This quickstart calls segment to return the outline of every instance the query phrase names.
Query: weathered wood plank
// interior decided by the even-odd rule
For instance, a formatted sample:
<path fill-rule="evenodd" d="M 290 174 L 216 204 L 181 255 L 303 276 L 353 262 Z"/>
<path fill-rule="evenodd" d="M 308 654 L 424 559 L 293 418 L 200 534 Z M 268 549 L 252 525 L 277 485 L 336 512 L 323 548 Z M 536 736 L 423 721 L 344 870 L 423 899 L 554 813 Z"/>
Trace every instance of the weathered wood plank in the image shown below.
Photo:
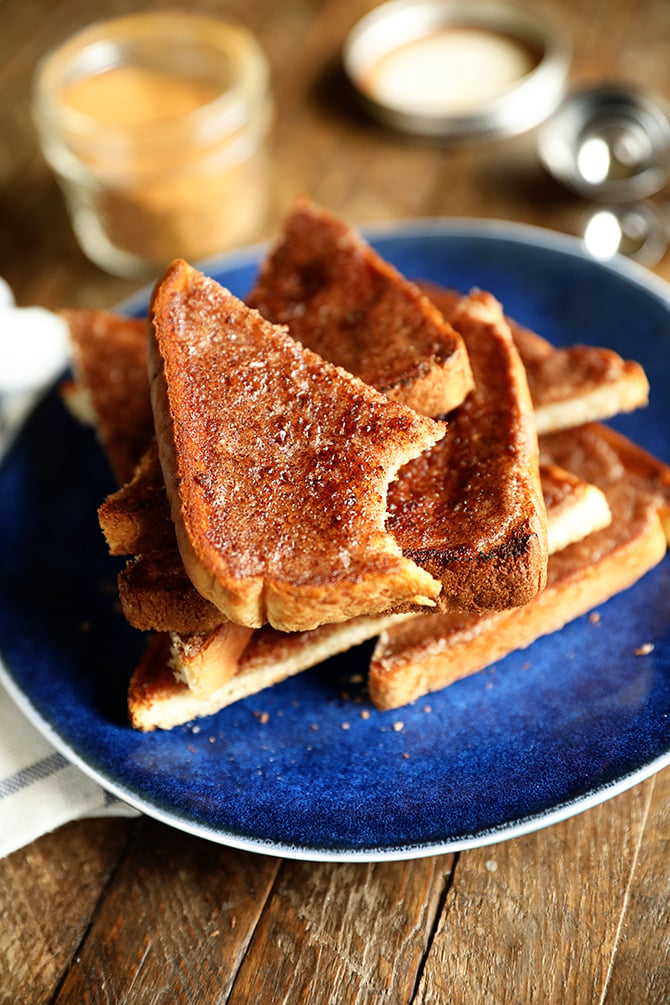
<path fill-rule="evenodd" d="M 132 1002 L 171 1005 L 224 1002 L 280 866 L 277 859 L 240 852 L 184 834 L 146 819 L 138 827 L 137 837 L 110 887 L 78 956 L 67 975 L 56 1001 L 57 1005 L 105 1002 Z"/>
<path fill-rule="evenodd" d="M 97 820 L 73 823 L 19 850 L 0 862 L 0 1005 L 14 1005 L 25 1002 L 34 1005 L 50 1002 L 86 931 L 109 879 L 124 853 L 134 824 L 126 820 Z"/>
<path fill-rule="evenodd" d="M 646 815 L 652 784 L 649 780 L 617 798 L 549 828 L 504 843 L 462 853 L 427 961 L 416 1001 L 424 1005 L 447 1001 L 491 1005 L 498 1002 L 531 1003 L 599 1002 L 604 988 Z"/>
<path fill-rule="evenodd" d="M 643 998 L 645 1005 L 666 1005 L 670 1000 L 670 767 L 654 777 L 648 816 L 645 822 L 638 856 L 632 876 L 613 961 L 602 1005 L 623 1005 Z"/>
<path fill-rule="evenodd" d="M 84 822 L 69 826 L 0 863 L 0 1002 L 103 1002 L 249 1002 L 411 1002 L 417 980 L 419 1002 L 599 1002 L 669 1001 L 668 771 L 658 779 L 571 821 L 523 839 L 461 854 L 443 906 L 441 893 L 450 880 L 452 858 L 361 866 L 283 863 L 234 852 L 143 821 L 130 848 L 125 841 L 136 825 L 125 821 Z M 255 31 L 271 60 L 278 119 L 272 138 L 276 214 L 261 237 L 271 236 L 279 214 L 298 191 L 305 191 L 361 225 L 413 215 L 475 216 L 517 220 L 577 233 L 584 205 L 548 180 L 535 162 L 534 134 L 504 143 L 453 146 L 416 142 L 373 126 L 354 108 L 335 69 L 346 30 L 378 0 L 233 0 L 225 9 Z M 40 158 L 28 111 L 29 78 L 35 58 L 92 15 L 88 0 L 3 0 L 0 39 L 0 127 L 0 274 L 10 279 L 22 304 L 109 306 L 135 286 L 97 271 L 76 248 L 55 183 Z M 661 94 L 670 94 L 670 65 L 666 52 L 670 20 L 668 0 L 544 0 L 543 7 L 568 32 L 574 43 L 573 80 L 594 83 L 613 72 Z M 129 9 L 124 0 L 101 0 L 95 18 Z M 221 14 L 218 0 L 198 0 L 196 8 Z M 670 255 L 656 271 L 670 279 Z"/>
<path fill-rule="evenodd" d="M 421 963 L 453 861 L 453 855 L 406 862 L 386 862 L 374 864 L 341 864 L 283 863 L 273 895 L 267 905 L 232 990 L 228 1004 L 298 1002 L 304 1005 L 322 1005 L 327 1002 L 352 1004 L 410 1003 Z"/>

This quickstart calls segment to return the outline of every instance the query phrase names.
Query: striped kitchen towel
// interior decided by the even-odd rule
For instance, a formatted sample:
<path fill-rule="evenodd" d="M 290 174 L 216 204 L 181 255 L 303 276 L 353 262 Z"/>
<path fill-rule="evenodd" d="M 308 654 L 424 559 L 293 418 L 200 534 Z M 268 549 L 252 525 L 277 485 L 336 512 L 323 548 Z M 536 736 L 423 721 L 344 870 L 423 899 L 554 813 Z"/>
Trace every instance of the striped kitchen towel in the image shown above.
<path fill-rule="evenodd" d="M 114 815 L 135 816 L 137 811 L 112 795 L 68 760 L 49 743 L 25 717 L 4 688 L 0 684 L 0 857 L 5 856 L 69 821 L 87 816 Z"/>
<path fill-rule="evenodd" d="M 106 815 L 136 815 L 136 811 L 111 795 L 58 752 L 30 723 L 0 683 L 0 856 L 4 856 L 29 843 L 39 836 L 81 816 Z M 0 453 L 0 458 L 42 391 L 65 368 L 69 353 L 68 335 L 64 321 L 55 314 L 40 308 L 19 308 L 15 306 L 13 293 L 0 276 Z"/>

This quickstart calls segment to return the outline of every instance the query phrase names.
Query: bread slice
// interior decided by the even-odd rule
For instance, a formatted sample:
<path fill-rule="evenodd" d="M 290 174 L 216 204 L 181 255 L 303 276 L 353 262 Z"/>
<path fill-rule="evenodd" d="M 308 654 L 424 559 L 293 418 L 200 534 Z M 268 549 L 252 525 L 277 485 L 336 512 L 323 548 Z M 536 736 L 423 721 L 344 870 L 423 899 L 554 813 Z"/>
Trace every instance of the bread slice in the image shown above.
<path fill-rule="evenodd" d="M 240 657 L 252 638 L 254 629 L 228 622 L 213 632 L 208 632 L 203 635 L 180 633 L 169 633 L 170 645 L 168 662 L 176 683 L 181 683 L 188 687 L 191 693 L 206 700 L 210 694 L 215 692 L 234 676 L 238 668 Z"/>
<path fill-rule="evenodd" d="M 134 726 L 139 729 L 168 728 L 211 713 L 298 673 L 328 658 L 375 637 L 384 630 L 416 616 L 408 614 L 361 617 L 345 623 L 324 626 L 307 632 L 283 633 L 267 627 L 255 631 L 237 662 L 224 650 L 223 657 L 215 641 L 221 631 L 226 639 L 228 626 L 188 638 L 188 658 L 179 636 L 155 635 L 134 674 L 129 692 L 129 713 Z M 543 470 L 542 484 L 546 495 L 550 545 L 568 538 L 576 540 L 605 525 L 611 517 L 603 492 L 550 463 Z M 200 678 L 196 687 L 191 687 L 193 665 Z"/>
<path fill-rule="evenodd" d="M 465 341 L 475 379 L 475 388 L 460 408 L 450 415 L 447 434 L 436 446 L 403 468 L 389 489 L 387 528 L 406 555 L 442 581 L 441 608 L 467 610 L 500 609 L 524 605 L 543 588 L 546 579 L 547 547 L 546 513 L 540 485 L 537 442 L 533 414 L 525 373 L 501 307 L 491 295 L 481 292 L 462 298 L 450 318 Z"/>
<path fill-rule="evenodd" d="M 369 665 L 369 693 L 378 709 L 394 709 L 490 665 L 515 649 L 525 648 L 542 635 L 551 633 L 633 584 L 666 555 L 667 540 L 660 514 L 670 503 L 669 469 L 620 436 L 601 426 L 588 426 L 555 435 L 542 443 L 545 459 L 570 465 L 578 474 L 597 483 L 606 494 L 612 514 L 612 524 L 550 557 L 546 590 L 517 612 L 491 612 L 481 615 L 451 613 L 420 618 L 387 629 L 381 634 Z"/>
<path fill-rule="evenodd" d="M 587 350 L 575 347 L 575 367 L 570 366 L 573 349 L 553 349 L 545 340 L 509 321 L 515 342 L 533 375 L 531 396 L 540 409 L 547 396 L 557 392 L 545 383 L 552 380 L 553 368 L 549 360 L 555 357 L 564 376 L 558 388 L 568 406 L 554 408 L 544 415 L 564 425 L 570 415 L 591 413 L 598 403 L 608 412 L 617 402 L 630 401 L 626 387 L 646 387 L 646 378 L 635 363 L 619 360 L 609 373 L 620 374 L 621 379 L 609 380 L 602 358 L 609 357 L 609 351 L 596 348 Z M 116 527 L 111 530 L 105 525 L 105 515 L 101 511 L 101 522 L 109 541 L 111 532 L 120 536 L 120 523 L 125 512 L 132 533 L 138 533 L 139 538 L 135 545 L 127 537 L 125 546 L 128 554 L 140 555 L 120 577 L 124 608 L 132 623 L 143 629 L 170 627 L 169 597 L 173 596 L 177 606 L 171 627 L 205 632 L 217 622 L 215 606 L 193 596 L 186 609 L 199 614 L 189 625 L 183 621 L 184 605 L 176 587 L 180 580 L 179 557 L 174 562 L 175 550 L 155 554 L 142 543 L 142 529 L 137 525 L 142 513 L 133 514 L 132 507 L 113 505 Z M 452 317 L 454 311 L 463 309 L 464 298 L 459 294 L 440 287 L 426 286 L 435 302 Z M 146 520 L 148 534 L 157 534 L 159 516 L 151 504 L 148 508 L 152 518 Z M 145 487 L 148 499 L 153 501 L 164 492 L 160 473 L 157 485 Z M 449 430 L 445 439 L 434 452 L 449 462 L 448 452 L 452 434 Z M 583 382 L 584 366 L 579 366 L 579 356 L 583 361 L 590 357 L 591 382 Z M 156 603 L 151 603 L 150 588 L 161 583 L 160 595 Z M 442 546 L 435 548 L 436 561 L 449 561 Z M 168 506 L 165 499 L 163 521 L 171 532 Z M 480 394 L 486 385 L 480 368 L 478 383 Z M 469 437 L 465 443 L 481 443 L 483 436 Z M 445 600 L 445 607 L 463 602 L 456 596 L 451 601 Z M 602 380 L 603 393 L 595 391 L 598 379 Z M 417 511 L 422 506 L 418 499 L 411 503 Z M 495 556 L 491 556 L 491 568 L 495 566 Z M 642 404 L 643 395 L 636 400 Z M 157 612 L 160 618 L 151 618 Z M 580 401 L 583 394 L 586 404 Z"/>
<path fill-rule="evenodd" d="M 335 215 L 303 197 L 297 200 L 285 219 L 281 233 L 263 264 L 247 302 L 273 323 L 287 325 L 293 337 L 322 357 L 348 370 L 396 401 L 401 401 L 424 415 L 441 416 L 460 404 L 472 387 L 472 376 L 465 347 L 458 334 L 419 290 L 373 250 L 353 229 Z"/>
<path fill-rule="evenodd" d="M 583 539 L 595 531 L 610 525 L 612 517 L 605 493 L 597 486 L 584 480 L 553 463 L 540 463 L 540 472 L 542 488 L 548 519 L 548 552 L 550 556 Z"/>
<path fill-rule="evenodd" d="M 117 556 L 146 554 L 150 552 L 160 552 L 176 545 L 175 538 L 155 437 L 151 437 L 150 445 L 141 456 L 131 478 L 116 491 L 105 498 L 98 509 L 98 519 L 110 553 Z"/>
<path fill-rule="evenodd" d="M 404 556 L 384 527 L 387 486 L 399 467 L 442 438 L 445 427 L 393 401 L 296 343 L 283 328 L 272 325 L 215 282 L 182 261 L 173 262 L 155 288 L 149 312 L 148 360 L 154 421 L 161 465 L 182 561 L 197 590 L 234 622 L 256 628 L 267 622 L 284 631 L 303 630 L 390 608 L 405 602 L 433 605 L 441 584 Z"/>
<path fill-rule="evenodd" d="M 142 631 L 165 631 L 192 634 L 212 631 L 229 622 L 218 608 L 200 594 L 194 587 L 187 575 L 175 542 L 159 552 L 150 552 L 130 558 L 116 579 L 122 611 L 130 625 Z"/>
<path fill-rule="evenodd" d="M 657 511 L 667 539 L 670 545 L 670 466 L 661 461 L 652 454 L 606 424 L 591 423 L 574 431 L 567 430 L 543 436 L 540 441 L 542 458 L 546 464 L 569 465 L 591 481 L 600 485 L 607 495 L 607 488 L 601 471 L 606 470 L 608 482 L 615 483 L 619 480 L 630 480 Z"/>
<path fill-rule="evenodd" d="M 63 394 L 72 411 L 81 419 L 94 425 L 118 483 L 123 484 L 132 477 L 136 464 L 153 436 L 153 425 L 146 360 L 146 321 L 127 318 L 103 311 L 69 309 L 61 312 L 69 327 L 74 382 L 66 382 L 63 387 Z"/>
<path fill-rule="evenodd" d="M 154 635 L 131 679 L 128 695 L 128 709 L 132 727 L 141 730 L 168 729 L 214 713 L 238 701 L 253 695 L 374 637 L 384 627 L 410 616 L 401 614 L 369 617 L 362 616 L 345 623 L 325 625 L 307 632 L 283 633 L 267 626 L 256 630 L 234 667 L 227 663 L 223 673 L 233 671 L 218 687 L 206 693 L 198 693 L 174 675 L 174 651 L 169 634 Z"/>
<path fill-rule="evenodd" d="M 529 385 L 534 402 L 537 430 L 540 435 L 633 411 L 648 404 L 649 386 L 647 377 L 641 365 L 635 361 L 625 360 L 617 353 L 609 349 L 578 345 L 556 350 L 546 341 L 527 329 L 514 325 L 513 335 L 526 369 Z"/>
<path fill-rule="evenodd" d="M 606 420 L 618 414 L 630 412 L 648 404 L 649 384 L 643 368 L 638 362 L 624 359 L 611 349 L 576 344 L 565 348 L 556 348 L 544 338 L 508 317 L 513 338 L 525 368 L 534 409 L 536 428 L 539 435 L 585 424 L 589 422 Z M 462 296 L 459 292 L 429 283 L 421 283 L 420 287 L 449 321 Z"/>

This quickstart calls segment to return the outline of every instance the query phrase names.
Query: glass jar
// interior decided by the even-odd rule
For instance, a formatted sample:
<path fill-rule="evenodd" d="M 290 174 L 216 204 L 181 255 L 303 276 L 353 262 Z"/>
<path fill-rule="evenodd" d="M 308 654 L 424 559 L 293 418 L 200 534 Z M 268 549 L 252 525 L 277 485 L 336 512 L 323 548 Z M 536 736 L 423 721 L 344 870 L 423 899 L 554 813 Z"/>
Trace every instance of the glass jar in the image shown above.
<path fill-rule="evenodd" d="M 45 58 L 36 71 L 33 110 L 43 151 L 61 186 L 78 242 L 87 256 L 105 270 L 122 276 L 150 277 L 178 256 L 192 262 L 257 237 L 268 205 L 268 171 L 265 143 L 272 115 L 268 64 L 255 39 L 244 29 L 206 16 L 165 12 L 149 12 L 117 18 L 82 30 Z"/>

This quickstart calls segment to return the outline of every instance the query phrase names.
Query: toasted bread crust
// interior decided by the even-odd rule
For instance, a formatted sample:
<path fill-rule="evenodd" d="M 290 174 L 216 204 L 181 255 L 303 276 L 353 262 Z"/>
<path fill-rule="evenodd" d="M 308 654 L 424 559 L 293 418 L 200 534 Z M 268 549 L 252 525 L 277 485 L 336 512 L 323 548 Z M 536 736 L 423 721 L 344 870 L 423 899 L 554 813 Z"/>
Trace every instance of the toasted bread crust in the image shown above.
<path fill-rule="evenodd" d="M 577 344 L 558 349 L 548 341 L 511 318 L 507 318 L 514 341 L 525 368 L 535 415 L 535 423 L 538 435 L 575 427 L 594 421 L 604 421 L 618 414 L 632 411 L 648 404 L 649 384 L 643 368 L 638 362 L 624 359 L 611 349 Z M 420 287 L 449 321 L 462 296 L 456 291 L 430 283 L 421 283 Z"/>
<path fill-rule="evenodd" d="M 230 680 L 237 671 L 240 658 L 255 630 L 229 622 L 214 631 L 201 635 L 171 633 L 170 663 L 176 681 L 185 683 L 193 694 L 206 697 Z"/>
<path fill-rule="evenodd" d="M 597 486 L 584 480 L 553 463 L 549 462 L 540 465 L 541 484 L 548 516 L 548 535 L 549 555 L 554 554 L 594 532 L 608 526 L 611 522 L 611 512 L 605 493 Z"/>
<path fill-rule="evenodd" d="M 555 434 L 543 443 L 543 453 L 548 463 L 567 462 L 578 475 L 596 483 L 605 492 L 612 514 L 611 524 L 550 557 L 547 588 L 519 611 L 489 612 L 482 615 L 452 613 L 417 619 L 389 629 L 381 634 L 370 665 L 369 688 L 373 703 L 382 710 L 397 707 L 484 668 L 515 649 L 524 648 L 540 636 L 556 630 L 631 585 L 665 556 L 667 543 L 658 510 L 667 502 L 668 468 L 647 455 L 643 475 L 636 466 L 640 463 L 639 450 L 622 437 L 611 438 L 605 427 L 591 426 Z"/>
<path fill-rule="evenodd" d="M 546 464 L 575 465 L 574 458 L 584 440 L 588 443 L 588 452 L 582 450 L 579 470 L 587 480 L 601 484 L 602 476 L 598 473 L 607 464 L 611 482 L 624 478 L 634 479 L 639 491 L 645 493 L 658 513 L 670 545 L 670 467 L 643 448 L 609 426 L 601 423 L 590 423 L 576 430 L 567 430 L 543 436 L 540 441 L 541 456 Z"/>
<path fill-rule="evenodd" d="M 389 489 L 387 527 L 407 555 L 443 582 L 440 605 L 446 609 L 499 609 L 523 605 L 545 586 L 547 551 L 546 513 L 540 484 L 537 442 L 530 399 L 524 371 L 499 304 L 490 294 L 478 293 L 461 300 L 451 316 L 468 349 L 477 386 L 464 403 L 449 418 L 448 434 L 434 448 L 403 468 Z"/>
<path fill-rule="evenodd" d="M 133 472 L 132 478 L 105 499 L 98 509 L 98 519 L 111 555 L 138 555 L 168 549 L 174 545 L 174 533 L 155 437 Z"/>
<path fill-rule="evenodd" d="M 74 372 L 77 385 L 85 389 L 93 414 L 97 433 L 119 484 L 131 478 L 135 467 L 153 435 L 153 417 L 150 404 L 146 357 L 146 326 L 144 321 L 124 317 L 103 311 L 69 309 L 61 312 L 69 327 Z"/>
<path fill-rule="evenodd" d="M 132 626 L 143 631 L 155 630 L 188 633 L 213 631 L 226 622 L 225 615 L 194 588 L 185 571 L 181 557 L 174 541 L 171 547 L 131 558 L 117 577 L 119 597 L 124 615 Z"/>
<path fill-rule="evenodd" d="M 175 262 L 156 286 L 150 309 L 149 365 L 152 401 L 160 458 L 182 561 L 196 588 L 231 620 L 257 628 L 267 621 L 283 630 L 300 630 L 382 609 L 405 600 L 431 604 L 439 592 L 439 583 L 404 556 L 383 528 L 386 486 L 399 466 L 443 436 L 443 426 L 390 401 L 349 374 L 321 360 L 219 286 L 183 262 Z"/>
<path fill-rule="evenodd" d="M 596 420 L 602 420 L 646 406 L 648 402 L 649 384 L 644 370 L 638 362 L 625 360 L 612 350 L 579 345 L 554 350 L 550 346 L 544 359 L 524 360 L 524 346 L 527 346 L 528 334 L 517 329 L 515 339 L 526 368 L 531 395 L 534 401 L 537 431 L 539 435 L 581 425 Z"/>
<path fill-rule="evenodd" d="M 175 649 L 181 652 L 182 640 L 172 637 L 172 644 L 167 648 L 163 645 L 164 667 L 157 666 L 155 658 L 143 661 L 135 672 L 129 698 L 131 717 L 139 729 L 170 728 L 196 717 L 214 712 L 239 699 L 250 695 L 378 635 L 383 631 L 417 615 L 405 615 L 362 617 L 343 623 L 325 626 L 306 632 L 283 633 L 267 627 L 255 630 L 239 657 L 235 671 L 232 675 L 229 651 L 224 649 L 223 658 L 217 648 L 219 635 L 223 633 L 225 646 L 227 628 L 217 629 L 207 634 L 189 636 L 190 664 L 197 664 L 202 680 L 220 679 L 223 683 L 213 688 L 201 686 L 199 695 L 184 689 L 187 673 L 175 670 Z M 566 520 L 575 539 L 580 531 L 585 536 L 594 526 L 588 495 L 594 487 L 567 473 L 552 463 L 543 468 L 543 489 L 546 493 L 550 539 L 556 536 L 553 525 L 556 518 L 562 523 Z"/>
<path fill-rule="evenodd" d="M 264 263 L 247 302 L 271 322 L 288 326 L 294 338 L 323 357 L 356 375 L 391 398 L 403 402 L 424 415 L 439 416 L 458 406 L 472 387 L 472 376 L 466 350 L 460 337 L 419 289 L 382 258 L 351 228 L 337 216 L 300 197 L 286 217 L 281 234 Z"/>

